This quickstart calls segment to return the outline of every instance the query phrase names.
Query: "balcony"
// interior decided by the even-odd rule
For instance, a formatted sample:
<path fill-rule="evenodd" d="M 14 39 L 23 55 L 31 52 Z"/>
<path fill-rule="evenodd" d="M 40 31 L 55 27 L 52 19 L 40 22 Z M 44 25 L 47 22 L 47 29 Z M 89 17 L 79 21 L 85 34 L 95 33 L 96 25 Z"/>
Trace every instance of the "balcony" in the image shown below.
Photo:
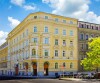
<path fill-rule="evenodd" d="M 40 57 L 37 55 L 31 55 L 31 58 L 34 59 L 34 58 L 37 59 Z"/>

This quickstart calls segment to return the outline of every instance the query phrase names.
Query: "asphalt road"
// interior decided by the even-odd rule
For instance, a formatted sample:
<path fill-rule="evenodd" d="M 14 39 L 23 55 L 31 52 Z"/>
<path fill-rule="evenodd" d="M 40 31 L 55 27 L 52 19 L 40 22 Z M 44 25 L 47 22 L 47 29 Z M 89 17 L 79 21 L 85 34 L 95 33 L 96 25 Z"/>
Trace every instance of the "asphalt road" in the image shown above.
<path fill-rule="evenodd" d="M 100 81 L 89 81 L 91 80 L 85 81 L 68 81 L 56 79 L 21 79 L 23 80 L 20 79 L 18 80 L 0 80 L 0 83 L 100 83 Z"/>

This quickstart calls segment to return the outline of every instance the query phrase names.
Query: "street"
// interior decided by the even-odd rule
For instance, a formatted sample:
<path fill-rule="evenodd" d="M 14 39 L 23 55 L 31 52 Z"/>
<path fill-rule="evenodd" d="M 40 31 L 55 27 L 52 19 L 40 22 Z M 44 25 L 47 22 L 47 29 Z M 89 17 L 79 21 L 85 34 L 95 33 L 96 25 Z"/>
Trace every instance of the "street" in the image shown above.
<path fill-rule="evenodd" d="M 68 81 L 56 79 L 20 79 L 16 80 L 0 80 L 0 83 L 100 83 L 100 81 L 93 81 L 89 80 L 85 81 Z"/>

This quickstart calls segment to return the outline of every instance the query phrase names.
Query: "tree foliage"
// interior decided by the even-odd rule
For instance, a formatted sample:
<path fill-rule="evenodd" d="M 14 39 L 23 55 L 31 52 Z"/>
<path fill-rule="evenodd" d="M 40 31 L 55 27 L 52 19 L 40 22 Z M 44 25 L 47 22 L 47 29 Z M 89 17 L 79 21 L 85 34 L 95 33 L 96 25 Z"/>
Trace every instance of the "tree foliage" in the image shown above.
<path fill-rule="evenodd" d="M 89 49 L 87 53 L 86 53 L 87 55 L 88 56 L 81 61 L 81 65 L 83 65 L 85 70 L 95 70 L 99 68 L 100 68 L 100 37 L 96 38 L 94 38 L 90 39 L 88 43 Z"/>

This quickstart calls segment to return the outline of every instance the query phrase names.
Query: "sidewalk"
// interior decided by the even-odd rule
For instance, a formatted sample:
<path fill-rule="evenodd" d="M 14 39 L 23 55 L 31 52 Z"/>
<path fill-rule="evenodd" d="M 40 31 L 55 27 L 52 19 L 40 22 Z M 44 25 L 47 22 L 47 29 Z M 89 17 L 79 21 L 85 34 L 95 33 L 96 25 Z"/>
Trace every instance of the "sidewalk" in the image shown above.
<path fill-rule="evenodd" d="M 63 80 L 70 81 L 100 81 L 100 79 L 85 79 L 73 78 L 59 78 L 59 80 Z"/>
<path fill-rule="evenodd" d="M 82 81 L 84 79 L 72 78 L 59 78 L 59 80 L 63 80 L 72 81 Z"/>

